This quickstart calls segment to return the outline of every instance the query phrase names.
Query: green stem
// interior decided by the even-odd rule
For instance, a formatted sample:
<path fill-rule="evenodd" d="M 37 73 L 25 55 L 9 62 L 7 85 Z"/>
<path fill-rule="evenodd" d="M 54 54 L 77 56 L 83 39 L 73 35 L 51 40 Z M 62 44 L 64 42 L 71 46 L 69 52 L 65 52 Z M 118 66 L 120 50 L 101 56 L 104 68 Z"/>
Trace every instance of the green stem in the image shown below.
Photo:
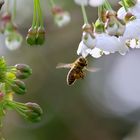
<path fill-rule="evenodd" d="M 25 104 L 23 103 L 12 101 L 15 105 L 21 107 L 23 109 L 27 110 L 27 108 Z"/>
<path fill-rule="evenodd" d="M 128 9 L 126 5 L 124 0 L 121 0 L 124 8 L 127 13 L 128 11 Z"/>
<path fill-rule="evenodd" d="M 105 5 L 107 9 L 108 10 L 112 10 L 112 8 L 109 2 L 107 1 L 109 0 L 105 0 Z"/>
<path fill-rule="evenodd" d="M 9 0 L 7 0 L 6 3 L 6 12 L 9 13 L 9 2 L 10 4 Z"/>
<path fill-rule="evenodd" d="M 35 0 L 35 6 L 36 12 L 35 10 L 36 14 L 36 22 L 35 25 L 37 29 L 39 25 L 39 21 L 38 10 L 38 0 Z"/>
<path fill-rule="evenodd" d="M 40 26 L 43 27 L 43 18 L 42 11 L 40 3 L 40 0 L 37 0 L 38 11 L 39 23 L 40 21 Z"/>
<path fill-rule="evenodd" d="M 23 111 L 22 111 L 17 108 L 14 109 L 22 116 L 26 118 L 27 117 Z"/>
<path fill-rule="evenodd" d="M 13 6 L 12 19 L 12 21 L 14 21 L 16 17 L 16 0 L 12 1 L 14 2 L 13 5 Z"/>
<path fill-rule="evenodd" d="M 86 24 L 88 24 L 88 20 L 86 12 L 84 5 L 81 5 L 82 12 L 85 25 Z"/>
<path fill-rule="evenodd" d="M 55 3 L 54 0 L 50 0 L 51 7 L 55 7 Z"/>
<path fill-rule="evenodd" d="M 37 12 L 36 5 L 36 0 L 33 1 L 34 4 L 33 17 L 32 27 L 36 26 L 37 18 L 37 14 L 36 10 Z"/>
<path fill-rule="evenodd" d="M 7 84 L 9 86 L 11 86 L 13 82 L 13 80 L 7 79 L 5 79 L 5 84 Z M 6 86 L 7 85 L 5 85 L 5 86 Z"/>
<path fill-rule="evenodd" d="M 98 9 L 98 17 L 100 20 L 101 22 L 102 20 L 102 12 L 103 14 L 102 9 L 103 9 L 102 6 L 99 6 Z"/>
<path fill-rule="evenodd" d="M 8 105 L 11 106 L 12 109 L 17 109 L 24 113 L 29 109 L 23 104 L 22 103 L 18 104 L 18 102 L 12 101 L 7 101 Z"/>

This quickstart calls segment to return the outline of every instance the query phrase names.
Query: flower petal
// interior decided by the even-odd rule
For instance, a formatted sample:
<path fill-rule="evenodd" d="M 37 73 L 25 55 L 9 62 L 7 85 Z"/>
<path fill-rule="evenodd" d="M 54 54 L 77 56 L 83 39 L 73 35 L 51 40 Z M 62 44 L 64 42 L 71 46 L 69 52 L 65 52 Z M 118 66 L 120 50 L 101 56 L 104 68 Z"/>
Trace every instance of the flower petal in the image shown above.
<path fill-rule="evenodd" d="M 140 19 L 136 19 L 132 21 L 131 21 L 126 24 L 126 28 L 124 33 L 123 36 L 124 39 L 132 39 L 136 38 L 136 39 L 140 37 Z"/>
<path fill-rule="evenodd" d="M 98 48 L 95 48 L 91 50 L 87 50 L 87 51 L 91 56 L 95 58 L 99 58 L 103 55 L 103 51 L 102 50 Z"/>
<path fill-rule="evenodd" d="M 103 4 L 104 2 L 104 0 L 89 0 L 89 5 L 94 6 L 92 7 L 97 7 Z"/>
<path fill-rule="evenodd" d="M 114 36 L 109 36 L 108 34 L 102 33 L 104 34 L 99 34 L 96 36 L 97 44 L 96 42 L 96 47 L 104 51 L 111 52 L 109 53 L 120 52 L 122 54 L 126 53 L 129 49 L 128 48 L 127 46 L 126 48 L 125 42 L 122 38 L 122 40 L 119 40 L 121 39 Z"/>
<path fill-rule="evenodd" d="M 77 54 L 80 55 L 81 55 L 85 58 L 88 54 L 87 49 L 89 48 L 83 43 L 85 42 L 81 41 L 78 47 Z"/>
<path fill-rule="evenodd" d="M 122 20 L 124 20 L 126 13 L 125 9 L 126 8 L 122 7 L 118 10 L 117 15 L 117 17 Z"/>
<path fill-rule="evenodd" d="M 85 43 L 87 47 L 92 49 L 93 48 L 95 47 L 96 40 L 93 35 L 93 38 L 89 33 L 83 32 L 82 39 L 84 43 Z"/>

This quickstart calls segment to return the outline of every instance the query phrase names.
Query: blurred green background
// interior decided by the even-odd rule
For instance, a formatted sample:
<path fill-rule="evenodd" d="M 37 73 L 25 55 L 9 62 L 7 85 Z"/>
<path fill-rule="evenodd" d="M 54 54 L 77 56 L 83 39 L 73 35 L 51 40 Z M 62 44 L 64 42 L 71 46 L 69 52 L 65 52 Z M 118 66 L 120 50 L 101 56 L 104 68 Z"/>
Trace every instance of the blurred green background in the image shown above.
<path fill-rule="evenodd" d="M 101 81 L 106 73 L 101 72 L 97 73 L 87 74 L 84 80 L 77 81 L 74 86 L 69 87 L 66 83 L 66 76 L 69 70 L 65 69 L 59 70 L 54 67 L 60 62 L 68 63 L 74 61 L 77 57 L 76 51 L 82 35 L 81 27 L 83 24 L 82 14 L 79 6 L 75 4 L 73 0 L 56 0 L 57 3 L 70 12 L 72 20 L 70 24 L 62 28 L 57 28 L 49 11 L 49 4 L 47 0 L 41 0 L 41 4 L 43 8 L 44 20 L 47 32 L 46 37 L 46 42 L 44 46 L 30 47 L 24 42 L 21 48 L 15 51 L 10 51 L 4 46 L 3 39 L 1 39 L 0 54 L 4 55 L 9 65 L 13 65 L 17 63 L 25 63 L 31 66 L 33 70 L 33 75 L 27 80 L 25 82 L 28 88 L 27 94 L 23 96 L 17 96 L 14 98 L 18 101 L 26 102 L 31 101 L 40 104 L 44 111 L 41 122 L 34 124 L 25 121 L 15 112 L 8 112 L 4 122 L 4 126 L 3 133 L 6 140 L 122 140 L 133 128 L 136 122 L 124 118 L 113 114 L 106 110 L 105 111 L 103 106 L 94 99 L 93 102 L 86 97 L 90 93 L 101 95 L 100 92 L 96 89 L 103 89 L 99 82 L 98 83 L 95 89 L 91 90 L 89 87 L 89 83 L 88 79 L 93 75 L 93 80 L 95 76 L 96 81 Z M 32 21 L 32 1 L 26 0 L 17 0 L 18 2 L 16 23 L 18 24 L 20 32 L 22 33 L 25 38 Z M 115 55 L 105 56 L 99 60 L 95 60 L 89 56 L 89 65 L 98 66 L 104 69 L 104 65 L 111 66 L 105 71 L 109 72 L 113 66 L 115 59 L 121 56 Z M 97 9 L 92 7 L 87 7 L 87 12 L 90 22 L 97 20 Z M 100 99 L 105 100 L 101 96 Z"/>

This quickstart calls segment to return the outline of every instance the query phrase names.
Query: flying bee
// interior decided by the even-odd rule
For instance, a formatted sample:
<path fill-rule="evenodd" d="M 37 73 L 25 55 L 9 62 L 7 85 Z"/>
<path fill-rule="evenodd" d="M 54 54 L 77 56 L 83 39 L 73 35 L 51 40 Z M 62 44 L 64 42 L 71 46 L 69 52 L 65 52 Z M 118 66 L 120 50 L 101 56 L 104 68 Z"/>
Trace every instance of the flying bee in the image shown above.
<path fill-rule="evenodd" d="M 84 69 L 85 70 L 92 72 L 95 72 L 99 70 L 95 68 L 89 69 L 87 67 L 88 62 L 87 59 L 81 56 L 80 58 L 79 56 L 78 60 L 77 58 L 75 62 L 68 64 L 61 63 L 56 66 L 56 68 L 68 68 L 70 69 L 67 75 L 67 84 L 70 85 L 74 84 L 75 81 L 79 79 L 84 79 L 85 75 Z"/>

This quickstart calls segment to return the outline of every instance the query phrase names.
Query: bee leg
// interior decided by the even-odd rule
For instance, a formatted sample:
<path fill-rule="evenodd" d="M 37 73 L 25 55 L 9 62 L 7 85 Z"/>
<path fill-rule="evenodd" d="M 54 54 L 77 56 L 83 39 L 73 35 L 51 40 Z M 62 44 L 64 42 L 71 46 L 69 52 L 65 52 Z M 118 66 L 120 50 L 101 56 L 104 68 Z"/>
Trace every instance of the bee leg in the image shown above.
<path fill-rule="evenodd" d="M 80 73 L 80 78 L 83 79 L 84 79 L 85 75 L 85 73 L 83 72 Z"/>

